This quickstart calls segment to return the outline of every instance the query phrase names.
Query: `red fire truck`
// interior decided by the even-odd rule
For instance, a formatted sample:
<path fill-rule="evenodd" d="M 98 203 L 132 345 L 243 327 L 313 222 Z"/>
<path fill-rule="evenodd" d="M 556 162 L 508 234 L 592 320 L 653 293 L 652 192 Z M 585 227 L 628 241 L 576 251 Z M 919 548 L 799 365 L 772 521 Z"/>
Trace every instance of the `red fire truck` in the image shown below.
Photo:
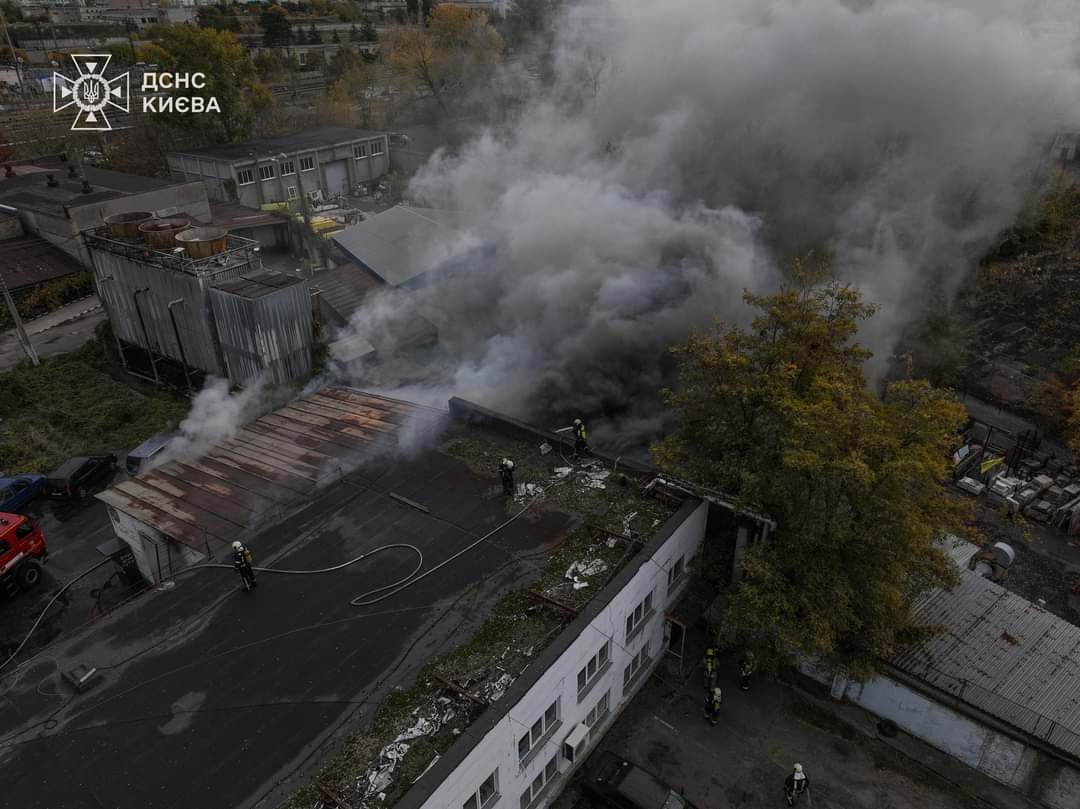
<path fill-rule="evenodd" d="M 9 595 L 13 595 L 20 589 L 26 590 L 34 587 L 40 582 L 42 575 L 41 565 L 47 558 L 48 554 L 44 533 L 28 516 L 0 512 L 0 589 Z"/>

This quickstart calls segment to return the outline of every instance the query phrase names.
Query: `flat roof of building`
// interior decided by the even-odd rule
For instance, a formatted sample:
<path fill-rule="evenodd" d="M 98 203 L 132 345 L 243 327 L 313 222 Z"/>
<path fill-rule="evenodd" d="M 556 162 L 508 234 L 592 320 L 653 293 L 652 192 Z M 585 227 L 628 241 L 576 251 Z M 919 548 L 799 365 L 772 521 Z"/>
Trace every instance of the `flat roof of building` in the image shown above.
<path fill-rule="evenodd" d="M 29 208 L 50 213 L 62 213 L 65 207 L 77 207 L 175 186 L 178 182 L 108 170 L 89 166 L 83 167 L 80 177 L 69 177 L 67 167 L 73 164 L 60 162 L 58 158 L 51 157 L 31 163 L 12 166 L 14 176 L 0 176 L 0 202 L 16 208 Z M 89 193 L 83 193 L 83 176 L 92 189 Z M 53 187 L 48 184 L 48 175 L 52 175 L 56 183 Z"/>
<path fill-rule="evenodd" d="M 299 275 L 280 272 L 273 270 L 264 271 L 234 279 L 216 283 L 214 288 L 242 297 L 252 299 L 261 297 L 272 293 L 280 289 L 302 283 L 305 279 Z"/>
<path fill-rule="evenodd" d="M 960 582 L 953 590 L 938 589 L 919 599 L 913 610 L 917 624 L 941 627 L 942 632 L 890 659 L 890 665 L 1074 756 L 1080 756 L 1080 628 L 968 569 L 966 563 L 979 548 L 964 540 L 952 536 L 946 540 L 949 553 L 959 566 Z"/>
<path fill-rule="evenodd" d="M 255 155 L 267 157 L 280 153 L 292 153 L 345 143 L 360 139 L 379 137 L 386 133 L 376 131 L 341 127 L 324 127 L 304 130 L 278 136 L 252 140 L 240 143 L 214 145 L 192 149 L 175 150 L 171 154 L 208 157 L 222 160 L 233 161 L 248 159 Z"/>
<path fill-rule="evenodd" d="M 339 387 L 328 387 L 270 413 L 239 429 L 234 436 L 191 455 L 183 455 L 98 494 L 98 499 L 183 544 L 205 553 L 208 541 L 227 544 L 281 512 L 283 506 L 294 506 L 314 496 L 321 488 L 337 480 L 343 468 L 347 469 L 357 458 L 393 442 L 406 423 L 410 429 L 438 424 L 441 412 L 402 401 Z"/>
<path fill-rule="evenodd" d="M 434 256 L 428 249 L 433 245 L 450 240 L 460 234 L 466 222 L 462 214 L 448 210 L 397 205 L 346 228 L 333 236 L 334 241 L 350 256 L 387 284 L 396 287 L 407 283 L 428 271 Z"/>
<path fill-rule="evenodd" d="M 49 242 L 34 235 L 25 235 L 0 242 L 0 274 L 10 290 L 15 291 L 79 272 L 85 268 L 72 257 Z"/>

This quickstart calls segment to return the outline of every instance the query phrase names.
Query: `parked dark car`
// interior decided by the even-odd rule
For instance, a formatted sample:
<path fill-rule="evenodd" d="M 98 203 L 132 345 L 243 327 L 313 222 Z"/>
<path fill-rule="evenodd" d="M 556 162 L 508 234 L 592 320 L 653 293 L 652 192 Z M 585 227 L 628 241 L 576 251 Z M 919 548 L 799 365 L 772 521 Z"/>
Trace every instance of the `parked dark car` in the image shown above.
<path fill-rule="evenodd" d="M 584 783 L 586 788 L 608 805 L 622 809 L 695 809 L 685 797 L 650 773 L 607 750 L 596 754 L 590 763 Z"/>
<path fill-rule="evenodd" d="M 0 478 L 0 512 L 9 513 L 19 513 L 36 497 L 42 492 L 44 477 L 40 475 L 27 474 L 8 478 Z"/>
<path fill-rule="evenodd" d="M 82 456 L 70 458 L 45 478 L 45 490 L 49 497 L 73 499 L 85 497 L 95 483 L 112 475 L 117 465 L 116 455 L 106 455 Z"/>
<path fill-rule="evenodd" d="M 158 434 L 153 436 L 128 453 L 125 462 L 125 467 L 129 475 L 134 476 L 148 466 L 151 461 L 160 456 L 170 445 L 177 434 Z"/>

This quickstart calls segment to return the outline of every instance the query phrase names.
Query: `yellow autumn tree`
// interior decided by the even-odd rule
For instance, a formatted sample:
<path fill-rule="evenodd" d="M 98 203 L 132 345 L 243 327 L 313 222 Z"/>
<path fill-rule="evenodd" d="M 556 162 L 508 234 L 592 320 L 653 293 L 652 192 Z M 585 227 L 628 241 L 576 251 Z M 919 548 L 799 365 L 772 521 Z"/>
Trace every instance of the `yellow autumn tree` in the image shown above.
<path fill-rule="evenodd" d="M 829 258 L 813 255 L 796 262 L 788 284 L 773 295 L 745 297 L 759 312 L 749 329 L 733 328 L 695 335 L 677 351 L 680 369 L 677 387 L 664 393 L 678 420 L 674 431 L 653 448 L 663 469 L 736 495 L 741 503 L 767 513 L 777 524 L 766 542 L 754 544 L 745 556 L 745 579 L 729 591 L 723 629 L 730 638 L 753 645 L 775 659 L 797 652 L 821 657 L 862 677 L 871 674 L 879 663 L 917 635 L 910 606 L 916 595 L 955 580 L 953 565 L 935 543 L 945 531 L 959 530 L 968 512 L 963 502 L 951 497 L 942 485 L 949 472 L 948 454 L 965 414 L 955 397 L 920 380 L 905 380 L 889 385 L 883 398 L 870 391 L 862 367 L 871 354 L 854 341 L 859 324 L 875 312 L 854 288 L 831 280 Z"/>
<path fill-rule="evenodd" d="M 389 62 L 414 89 L 434 100 L 444 114 L 471 91 L 487 81 L 500 60 L 504 47 L 502 37 L 490 24 L 486 15 L 481 12 L 457 6 L 439 5 L 432 10 L 426 27 L 409 26 L 399 32 L 393 42 Z"/>

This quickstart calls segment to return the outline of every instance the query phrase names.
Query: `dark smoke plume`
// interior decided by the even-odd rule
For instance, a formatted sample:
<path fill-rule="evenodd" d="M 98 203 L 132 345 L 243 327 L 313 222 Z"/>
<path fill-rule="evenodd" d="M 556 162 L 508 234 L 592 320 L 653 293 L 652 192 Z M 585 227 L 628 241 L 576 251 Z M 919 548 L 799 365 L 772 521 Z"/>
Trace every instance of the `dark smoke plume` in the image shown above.
<path fill-rule="evenodd" d="M 421 204 L 467 212 L 473 224 L 457 242 L 412 246 L 412 259 L 433 271 L 430 285 L 405 300 L 373 300 L 353 321 L 362 334 L 387 317 L 422 313 L 438 325 L 443 343 L 437 356 L 407 369 L 383 369 L 382 384 L 401 396 L 440 403 L 454 393 L 552 427 L 577 414 L 592 416 L 597 439 L 613 448 L 641 443 L 663 426 L 655 391 L 671 379 L 666 348 L 717 318 L 742 323 L 741 292 L 775 287 L 784 258 L 805 245 L 826 245 L 835 253 L 838 271 L 883 307 L 861 336 L 881 357 L 888 354 L 900 329 L 920 310 L 930 278 L 948 294 L 1023 205 L 1053 133 L 1073 123 L 1078 96 L 1077 31 L 1064 10 L 1049 2 L 966 0 L 863 2 L 833 0 L 619 0 L 571 4 L 556 26 L 554 87 L 538 88 L 510 124 L 482 132 L 454 154 L 439 153 L 415 176 L 409 192 Z M 465 264 L 448 275 L 437 273 L 447 263 Z"/>

